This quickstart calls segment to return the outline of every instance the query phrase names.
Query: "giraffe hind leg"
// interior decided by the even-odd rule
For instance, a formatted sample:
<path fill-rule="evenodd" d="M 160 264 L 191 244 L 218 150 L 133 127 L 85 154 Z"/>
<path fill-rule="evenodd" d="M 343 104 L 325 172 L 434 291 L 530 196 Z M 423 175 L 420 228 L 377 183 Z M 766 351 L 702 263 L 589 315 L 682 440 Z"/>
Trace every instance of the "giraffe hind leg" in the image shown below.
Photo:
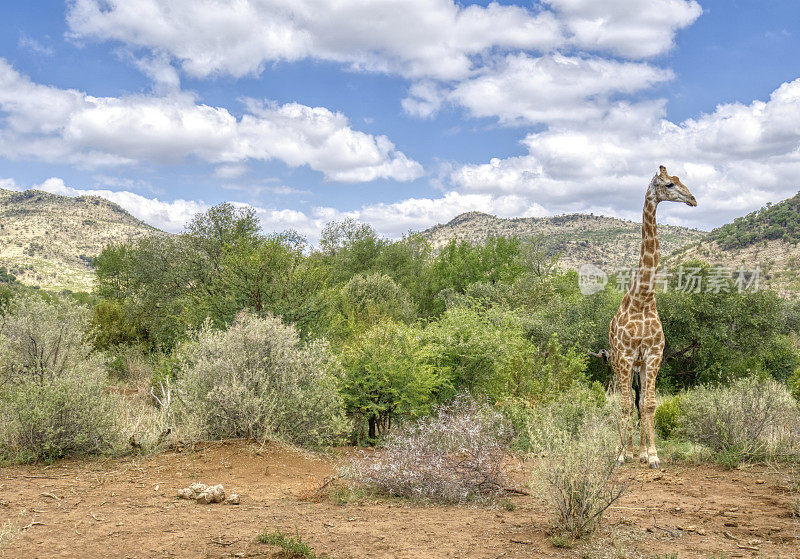
<path fill-rule="evenodd" d="M 647 434 L 646 423 L 644 414 L 645 406 L 645 367 L 641 364 L 634 376 L 635 380 L 638 384 L 636 392 L 637 400 L 636 404 L 639 418 L 640 445 L 639 450 L 639 461 L 642 463 L 648 463 L 647 438 Z"/>

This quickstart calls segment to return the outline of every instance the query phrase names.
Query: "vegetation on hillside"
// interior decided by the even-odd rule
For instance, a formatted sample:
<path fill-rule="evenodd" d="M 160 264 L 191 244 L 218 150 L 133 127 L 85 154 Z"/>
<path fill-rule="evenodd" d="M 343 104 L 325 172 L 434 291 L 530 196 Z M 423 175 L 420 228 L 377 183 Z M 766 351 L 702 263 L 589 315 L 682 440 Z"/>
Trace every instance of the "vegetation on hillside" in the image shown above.
<path fill-rule="evenodd" d="M 778 239 L 793 244 L 800 242 L 800 193 L 776 204 L 768 204 L 764 207 L 745 216 L 737 218 L 731 223 L 726 224 L 712 231 L 709 235 L 709 240 L 715 240 L 723 249 L 733 249 L 742 248 L 759 242 Z"/>
<path fill-rule="evenodd" d="M 74 197 L 63 196 L 32 189 L 20 192 L 0 189 L 0 268 L 4 268 L 21 283 L 52 290 L 91 291 L 95 277 L 91 265 L 92 261 L 112 239 L 125 242 L 156 233 L 156 229 L 135 218 L 116 204 L 102 198 L 90 196 Z"/>

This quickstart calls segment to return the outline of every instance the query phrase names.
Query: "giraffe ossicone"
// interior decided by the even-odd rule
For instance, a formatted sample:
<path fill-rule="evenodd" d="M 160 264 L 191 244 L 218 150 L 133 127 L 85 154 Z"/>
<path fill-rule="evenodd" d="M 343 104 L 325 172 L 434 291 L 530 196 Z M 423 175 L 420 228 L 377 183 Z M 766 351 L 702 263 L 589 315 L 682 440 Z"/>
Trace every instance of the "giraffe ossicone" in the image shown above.
<path fill-rule="evenodd" d="M 665 342 L 662 326 L 657 312 L 654 288 L 659 261 L 659 245 L 656 222 L 656 208 L 661 201 L 681 202 L 691 206 L 697 206 L 696 199 L 677 176 L 670 176 L 662 164 L 657 174 L 652 178 L 645 195 L 642 226 L 642 238 L 639 265 L 628 289 L 609 327 L 610 359 L 616 384 L 621 393 L 623 416 L 620 426 L 621 442 L 620 463 L 633 456 L 633 425 L 635 406 L 632 397 L 632 384 L 634 371 L 640 376 L 640 444 L 639 459 L 653 468 L 660 467 L 654 439 L 655 384 L 663 353 Z"/>

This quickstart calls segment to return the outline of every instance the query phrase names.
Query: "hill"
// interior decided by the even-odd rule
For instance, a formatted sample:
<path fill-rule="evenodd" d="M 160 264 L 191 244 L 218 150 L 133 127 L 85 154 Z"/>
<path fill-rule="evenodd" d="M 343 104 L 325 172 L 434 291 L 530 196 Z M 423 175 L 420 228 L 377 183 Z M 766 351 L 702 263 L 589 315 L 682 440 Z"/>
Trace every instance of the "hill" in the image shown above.
<path fill-rule="evenodd" d="M 775 204 L 770 204 L 745 216 L 739 218 L 710 232 L 707 237 L 698 242 L 687 245 L 673 255 L 674 259 L 698 258 L 707 262 L 736 269 L 740 267 L 752 269 L 757 266 L 761 269 L 763 284 L 782 292 L 800 292 L 800 211 L 800 192 L 793 197 Z"/>
<path fill-rule="evenodd" d="M 585 263 L 592 263 L 607 271 L 637 265 L 641 240 L 641 223 L 602 216 L 575 214 L 541 218 L 499 218 L 482 212 L 468 212 L 458 216 L 446 224 L 434 226 L 421 233 L 432 245 L 434 249 L 441 248 L 453 239 L 464 240 L 474 243 L 480 243 L 493 236 L 516 236 L 520 238 L 538 237 L 552 254 L 560 254 L 559 266 L 576 269 Z M 662 257 L 667 257 L 685 244 L 700 242 L 708 233 L 699 230 L 659 224 Z"/>
<path fill-rule="evenodd" d="M 91 196 L 67 197 L 36 190 L 28 190 L 20 192 L 0 189 L 0 268 L 5 268 L 21 282 L 51 290 L 69 289 L 75 291 L 83 291 L 92 289 L 95 276 L 90 264 L 92 258 L 98 255 L 107 243 L 125 241 L 160 232 L 156 229 L 135 218 L 119 206 L 103 198 Z"/>

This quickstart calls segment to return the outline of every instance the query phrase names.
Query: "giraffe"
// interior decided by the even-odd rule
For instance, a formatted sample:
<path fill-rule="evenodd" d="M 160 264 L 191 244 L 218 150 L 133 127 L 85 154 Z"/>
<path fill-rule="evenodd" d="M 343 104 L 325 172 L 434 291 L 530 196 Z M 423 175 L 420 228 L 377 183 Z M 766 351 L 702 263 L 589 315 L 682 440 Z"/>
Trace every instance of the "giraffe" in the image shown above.
<path fill-rule="evenodd" d="M 683 202 L 690 206 L 697 206 L 695 198 L 677 176 L 670 176 L 663 165 L 652 179 L 646 192 L 643 214 L 641 251 L 638 269 L 609 327 L 609 338 L 611 349 L 611 363 L 617 385 L 621 391 L 624 416 L 620 426 L 622 447 L 618 460 L 619 464 L 633 457 L 632 421 L 634 412 L 634 403 L 631 396 L 633 371 L 638 371 L 640 378 L 640 445 L 639 460 L 653 468 L 660 467 L 654 440 L 655 383 L 662 358 L 665 343 L 663 331 L 656 306 L 654 286 L 659 260 L 659 244 L 656 222 L 656 211 L 658 203 L 662 201 Z"/>

